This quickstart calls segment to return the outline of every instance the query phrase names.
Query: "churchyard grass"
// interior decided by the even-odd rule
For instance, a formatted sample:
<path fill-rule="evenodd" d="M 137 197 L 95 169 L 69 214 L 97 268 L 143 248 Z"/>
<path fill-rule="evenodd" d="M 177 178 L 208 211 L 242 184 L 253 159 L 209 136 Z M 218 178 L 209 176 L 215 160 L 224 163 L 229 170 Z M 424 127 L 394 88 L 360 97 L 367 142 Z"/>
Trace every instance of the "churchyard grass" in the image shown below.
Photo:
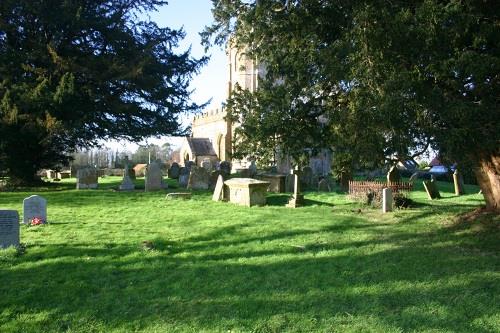
<path fill-rule="evenodd" d="M 47 189 L 32 189 L 21 192 L 0 192 L 0 207 L 22 211 L 22 199 L 33 194 L 43 195 L 48 201 L 48 225 L 33 227 L 21 226 L 22 251 L 11 249 L 0 251 L 0 332 L 361 332 L 500 332 L 500 222 L 497 215 L 480 215 L 478 219 L 460 220 L 457 215 L 473 210 L 483 203 L 481 195 L 471 194 L 455 198 L 452 184 L 439 183 L 443 199 L 429 202 L 420 184 L 411 196 L 417 207 L 387 214 L 349 201 L 344 194 L 305 192 L 306 206 L 296 209 L 284 208 L 288 195 L 268 195 L 269 206 L 247 208 L 211 200 L 211 192 L 195 191 L 191 200 L 165 200 L 165 192 L 116 192 L 120 177 L 101 178 L 98 190 L 74 190 L 74 178 Z M 477 193 L 477 187 L 466 186 L 467 193 Z M 135 185 L 144 187 L 143 180 L 138 179 Z"/>

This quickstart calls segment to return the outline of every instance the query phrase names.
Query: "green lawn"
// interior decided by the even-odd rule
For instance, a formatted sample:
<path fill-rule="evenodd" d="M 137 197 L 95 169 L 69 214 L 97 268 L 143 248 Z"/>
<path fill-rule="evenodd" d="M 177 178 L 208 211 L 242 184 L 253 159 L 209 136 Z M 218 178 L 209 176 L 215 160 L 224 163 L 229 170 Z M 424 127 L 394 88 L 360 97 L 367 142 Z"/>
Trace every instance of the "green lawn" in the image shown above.
<path fill-rule="evenodd" d="M 11 249 L 0 251 L 0 332 L 364 332 L 500 332 L 500 221 L 498 216 L 486 215 L 460 222 L 455 216 L 476 208 L 483 203 L 481 195 L 476 194 L 454 197 L 451 184 L 441 183 L 443 199 L 430 202 L 420 188 L 411 195 L 419 207 L 382 215 L 378 210 L 362 207 L 347 200 L 343 194 L 306 192 L 307 206 L 296 209 L 285 208 L 287 195 L 269 195 L 269 206 L 248 208 L 212 201 L 210 192 L 196 192 L 191 200 L 165 200 L 165 193 L 117 192 L 111 189 L 119 183 L 119 177 L 101 179 L 100 190 L 74 190 L 74 184 L 64 183 L 55 188 L 16 192 L 0 192 L 0 207 L 22 211 L 22 199 L 38 193 L 48 199 L 49 225 L 38 227 L 21 227 L 21 242 L 25 244 L 24 253 Z M 478 188 L 468 186 L 468 193 L 477 193 Z"/>

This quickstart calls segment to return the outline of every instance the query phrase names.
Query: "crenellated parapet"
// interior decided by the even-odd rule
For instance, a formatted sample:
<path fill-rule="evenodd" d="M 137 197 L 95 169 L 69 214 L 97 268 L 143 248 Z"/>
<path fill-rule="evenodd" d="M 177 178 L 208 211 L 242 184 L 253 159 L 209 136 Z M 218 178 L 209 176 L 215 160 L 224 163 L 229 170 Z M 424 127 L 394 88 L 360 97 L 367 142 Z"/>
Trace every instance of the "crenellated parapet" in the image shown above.
<path fill-rule="evenodd" d="M 224 119 L 227 114 L 225 108 L 216 108 L 200 114 L 194 116 L 193 121 L 192 123 L 193 127 L 215 122 L 221 121 L 225 121 Z"/>

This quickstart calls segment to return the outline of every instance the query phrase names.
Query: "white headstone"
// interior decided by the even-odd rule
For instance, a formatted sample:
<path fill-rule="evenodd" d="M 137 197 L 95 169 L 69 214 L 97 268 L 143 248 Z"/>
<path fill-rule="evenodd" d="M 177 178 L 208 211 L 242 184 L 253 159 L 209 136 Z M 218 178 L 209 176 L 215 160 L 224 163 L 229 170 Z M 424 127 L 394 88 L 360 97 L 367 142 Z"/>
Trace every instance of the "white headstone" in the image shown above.
<path fill-rule="evenodd" d="M 6 248 L 10 246 L 19 246 L 20 241 L 19 226 L 19 215 L 17 211 L 13 210 L 0 210 L 0 248 Z"/>
<path fill-rule="evenodd" d="M 386 213 L 392 211 L 393 206 L 393 202 L 392 189 L 390 188 L 385 188 L 381 191 L 383 192 L 382 209 L 383 213 Z"/>
<path fill-rule="evenodd" d="M 23 224 L 29 224 L 31 220 L 35 217 L 41 218 L 44 224 L 47 222 L 47 201 L 42 197 L 37 195 L 33 195 L 23 200 Z"/>

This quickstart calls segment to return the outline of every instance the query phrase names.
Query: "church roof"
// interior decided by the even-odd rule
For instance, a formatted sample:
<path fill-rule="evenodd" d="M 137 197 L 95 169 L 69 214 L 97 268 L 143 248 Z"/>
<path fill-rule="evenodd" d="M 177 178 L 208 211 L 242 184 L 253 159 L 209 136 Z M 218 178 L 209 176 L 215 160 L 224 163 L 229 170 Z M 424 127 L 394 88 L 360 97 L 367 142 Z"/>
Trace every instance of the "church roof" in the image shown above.
<path fill-rule="evenodd" d="M 213 148 L 211 141 L 207 138 L 187 138 L 187 141 L 192 152 L 194 156 L 217 156 Z"/>

